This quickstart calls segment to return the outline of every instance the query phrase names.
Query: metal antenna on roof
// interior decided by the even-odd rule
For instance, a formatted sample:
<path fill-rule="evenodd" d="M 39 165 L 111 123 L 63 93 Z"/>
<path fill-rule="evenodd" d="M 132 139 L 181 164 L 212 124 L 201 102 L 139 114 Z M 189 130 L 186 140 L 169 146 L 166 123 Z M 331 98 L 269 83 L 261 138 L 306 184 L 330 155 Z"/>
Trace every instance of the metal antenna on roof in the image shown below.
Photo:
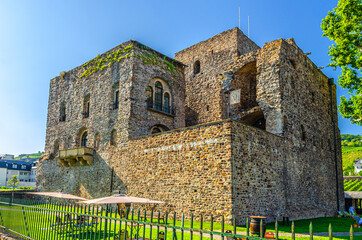
<path fill-rule="evenodd" d="M 240 28 L 240 5 L 239 7 L 239 30 Z"/>
<path fill-rule="evenodd" d="M 249 25 L 249 15 L 248 18 L 248 38 L 250 38 Z"/>

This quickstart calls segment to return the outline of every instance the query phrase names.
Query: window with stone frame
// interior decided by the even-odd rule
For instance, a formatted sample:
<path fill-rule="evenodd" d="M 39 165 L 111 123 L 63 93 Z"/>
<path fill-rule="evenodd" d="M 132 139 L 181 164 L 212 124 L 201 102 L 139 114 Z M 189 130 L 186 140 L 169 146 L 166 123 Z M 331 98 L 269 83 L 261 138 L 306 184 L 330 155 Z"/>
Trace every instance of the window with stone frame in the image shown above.
<path fill-rule="evenodd" d="M 87 118 L 89 117 L 90 109 L 90 96 L 89 94 L 84 98 L 83 105 L 83 118 Z"/>
<path fill-rule="evenodd" d="M 169 131 L 169 128 L 167 126 L 160 124 L 156 124 L 158 125 L 153 125 L 155 126 L 151 127 L 150 133 L 151 131 L 151 134 L 160 133 L 160 132 Z"/>
<path fill-rule="evenodd" d="M 159 133 L 163 131 L 158 127 L 156 126 L 151 129 L 151 134 Z"/>
<path fill-rule="evenodd" d="M 111 146 L 113 146 L 117 145 L 117 133 L 115 129 L 114 128 L 111 132 L 110 143 Z"/>
<path fill-rule="evenodd" d="M 166 92 L 164 95 L 164 109 L 163 109 L 165 113 L 170 113 L 170 94 Z"/>
<path fill-rule="evenodd" d="M 59 121 L 62 122 L 66 120 L 66 103 L 63 101 L 60 106 L 60 112 Z"/>
<path fill-rule="evenodd" d="M 147 93 L 147 108 L 151 108 L 152 110 L 153 106 L 153 88 L 150 86 L 148 86 L 146 91 Z"/>
<path fill-rule="evenodd" d="M 157 110 L 162 111 L 163 109 L 163 87 L 162 85 L 158 80 L 155 84 L 155 104 L 154 108 Z"/>
<path fill-rule="evenodd" d="M 200 73 L 201 65 L 200 67 L 200 62 L 198 59 L 194 64 L 194 75 L 195 75 L 199 73 Z"/>
<path fill-rule="evenodd" d="M 166 82 L 159 78 L 156 78 L 152 79 L 149 85 L 146 90 L 147 103 L 147 107 L 148 109 L 152 109 L 163 112 L 169 114 L 173 113 L 172 112 L 172 100 L 171 89 Z"/>
<path fill-rule="evenodd" d="M 114 91 L 113 102 L 113 109 L 118 109 L 119 107 L 119 90 L 115 90 L 117 91 Z"/>
<path fill-rule="evenodd" d="M 87 147 L 88 135 L 86 130 L 82 135 L 81 138 L 81 147 Z"/>

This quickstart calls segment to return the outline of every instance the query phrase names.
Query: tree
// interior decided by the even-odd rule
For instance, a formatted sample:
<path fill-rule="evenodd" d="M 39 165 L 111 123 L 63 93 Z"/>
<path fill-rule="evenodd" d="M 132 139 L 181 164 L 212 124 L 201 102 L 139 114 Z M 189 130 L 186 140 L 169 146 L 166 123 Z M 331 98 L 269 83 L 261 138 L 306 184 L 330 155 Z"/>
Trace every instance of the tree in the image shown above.
<path fill-rule="evenodd" d="M 340 76 L 339 75 L 338 83 L 342 88 L 347 89 L 350 96 L 349 98 L 342 96 L 339 110 L 342 116 L 349 119 L 353 123 L 360 125 L 362 125 L 362 78 L 361 74 L 362 68 L 362 0 L 339 0 L 337 7 L 330 11 L 326 17 L 322 22 L 321 27 L 323 31 L 323 36 L 326 36 L 336 43 L 331 46 L 330 45 L 328 54 L 332 57 L 329 66 L 336 68 L 341 66 L 342 72 Z"/>
<path fill-rule="evenodd" d="M 18 186 L 19 182 L 19 178 L 18 180 L 17 175 L 13 175 L 8 181 L 7 185 L 11 187 L 12 187 L 13 191 L 14 191 L 14 189 Z"/>

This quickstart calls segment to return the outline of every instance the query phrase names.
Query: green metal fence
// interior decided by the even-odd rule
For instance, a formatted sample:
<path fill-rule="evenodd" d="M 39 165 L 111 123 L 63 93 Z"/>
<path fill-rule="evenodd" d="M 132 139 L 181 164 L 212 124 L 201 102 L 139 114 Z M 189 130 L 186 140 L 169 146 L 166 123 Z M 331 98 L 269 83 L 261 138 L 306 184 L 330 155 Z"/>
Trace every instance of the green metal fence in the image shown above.
<path fill-rule="evenodd" d="M 194 216 L 191 214 L 186 222 L 184 214 L 177 216 L 176 213 L 168 214 L 170 213 L 151 212 L 119 209 L 115 206 L 110 205 L 101 207 L 71 203 L 67 203 L 33 200 L 20 199 L 0 198 L 0 227 L 12 232 L 27 239 L 81 239 L 98 240 L 102 239 L 121 240 L 215 240 L 229 240 L 236 239 L 240 240 L 249 239 L 265 239 L 261 231 L 261 236 L 250 236 L 249 231 L 249 220 L 247 220 L 245 236 L 238 233 L 234 217 L 232 226 L 225 224 L 225 220 L 222 215 L 216 223 L 215 216 L 211 216 L 205 221 L 202 215 L 198 221 L 194 221 Z M 279 239 L 278 228 L 278 222 L 276 222 L 274 239 Z M 292 223 L 291 230 L 291 238 L 295 239 L 294 223 Z M 313 240 L 313 232 L 312 225 L 310 225 L 310 239 Z M 332 239 L 332 230 L 330 226 L 329 233 L 330 239 Z M 350 238 L 353 239 L 353 230 L 351 227 L 351 233 Z M 263 223 L 261 222 L 260 230 L 263 229 Z M 217 231 L 213 228 L 217 224 Z"/>

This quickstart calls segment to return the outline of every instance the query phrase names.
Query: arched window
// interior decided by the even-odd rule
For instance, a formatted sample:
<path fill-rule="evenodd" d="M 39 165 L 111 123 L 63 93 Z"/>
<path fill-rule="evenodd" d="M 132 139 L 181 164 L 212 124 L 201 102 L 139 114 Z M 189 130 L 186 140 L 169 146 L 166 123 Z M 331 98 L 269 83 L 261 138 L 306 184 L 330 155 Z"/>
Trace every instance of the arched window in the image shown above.
<path fill-rule="evenodd" d="M 65 121 L 66 117 L 66 105 L 64 101 L 63 101 L 60 106 L 60 116 L 59 121 L 61 122 Z"/>
<path fill-rule="evenodd" d="M 87 147 L 87 132 L 86 131 L 82 134 L 81 141 L 81 147 Z"/>
<path fill-rule="evenodd" d="M 147 107 L 149 108 L 153 108 L 153 90 L 151 86 L 148 86 L 146 92 L 147 90 Z"/>
<path fill-rule="evenodd" d="M 162 111 L 163 92 L 163 88 L 161 83 L 157 81 L 155 84 L 155 109 L 161 111 Z"/>
<path fill-rule="evenodd" d="M 200 74 L 200 62 L 198 59 L 194 64 L 194 75 L 198 74 L 199 72 Z"/>
<path fill-rule="evenodd" d="M 158 127 L 153 127 L 151 130 L 151 134 L 159 133 L 163 131 Z"/>
<path fill-rule="evenodd" d="M 113 131 L 112 129 L 110 141 L 110 145 L 114 146 L 115 145 L 117 144 L 117 133 L 115 129 Z"/>
<path fill-rule="evenodd" d="M 164 112 L 166 113 L 170 113 L 170 95 L 169 93 L 165 93 L 164 96 Z"/>
<path fill-rule="evenodd" d="M 113 109 L 118 109 L 119 105 L 119 90 L 117 90 L 114 92 L 114 96 Z"/>

